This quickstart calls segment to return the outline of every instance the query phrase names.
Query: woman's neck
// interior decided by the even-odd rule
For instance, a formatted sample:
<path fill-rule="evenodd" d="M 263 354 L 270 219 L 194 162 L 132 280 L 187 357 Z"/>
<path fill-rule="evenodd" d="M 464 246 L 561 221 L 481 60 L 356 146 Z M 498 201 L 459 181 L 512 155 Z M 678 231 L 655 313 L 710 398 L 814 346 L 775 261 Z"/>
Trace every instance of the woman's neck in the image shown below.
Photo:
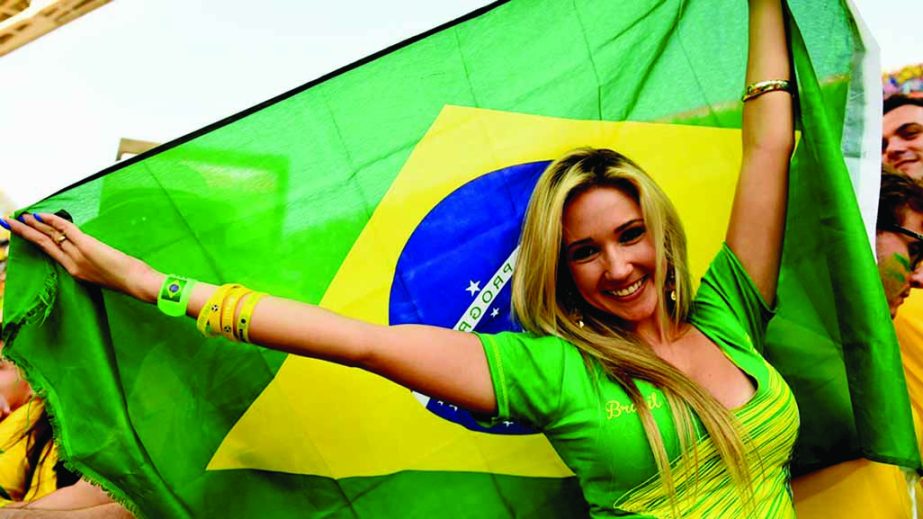
<path fill-rule="evenodd" d="M 685 323 L 676 324 L 672 322 L 662 323 L 657 317 L 653 316 L 649 319 L 646 319 L 637 323 L 634 329 L 634 333 L 646 344 L 656 350 L 662 346 L 668 345 L 674 342 L 688 331 L 689 324 Z"/>

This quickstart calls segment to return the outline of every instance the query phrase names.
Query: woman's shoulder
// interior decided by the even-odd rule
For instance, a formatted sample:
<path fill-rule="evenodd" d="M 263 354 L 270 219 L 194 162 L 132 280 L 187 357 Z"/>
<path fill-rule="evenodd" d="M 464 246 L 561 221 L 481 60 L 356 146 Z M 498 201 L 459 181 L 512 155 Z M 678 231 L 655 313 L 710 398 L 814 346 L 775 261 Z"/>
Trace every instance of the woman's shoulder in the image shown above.
<path fill-rule="evenodd" d="M 490 358 L 495 358 L 499 360 L 506 360 L 505 364 L 512 365 L 520 365 L 525 362 L 549 366 L 579 365 L 583 364 L 582 353 L 574 344 L 559 336 L 548 334 L 539 334 L 528 332 L 507 331 L 494 334 L 478 334 Z"/>
<path fill-rule="evenodd" d="M 579 350 L 574 344 L 559 336 L 550 334 L 541 334 L 525 331 L 506 331 L 493 334 L 477 334 L 483 342 L 492 342 L 504 346 L 509 346 L 552 351 L 557 352 L 571 352 L 579 355 Z"/>

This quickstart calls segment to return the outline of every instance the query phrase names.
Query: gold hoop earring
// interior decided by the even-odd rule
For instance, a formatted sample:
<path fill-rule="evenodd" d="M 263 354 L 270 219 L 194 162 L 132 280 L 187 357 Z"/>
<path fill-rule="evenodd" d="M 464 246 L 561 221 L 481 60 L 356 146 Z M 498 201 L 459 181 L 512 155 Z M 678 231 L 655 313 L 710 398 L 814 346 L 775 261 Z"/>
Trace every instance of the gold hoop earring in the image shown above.
<path fill-rule="evenodd" d="M 571 308 L 570 313 L 570 318 L 572 322 L 582 329 L 585 325 L 582 312 L 579 307 L 578 297 L 572 290 L 568 289 L 565 293 L 564 305 Z"/>
<path fill-rule="evenodd" d="M 676 283 L 676 272 L 675 267 L 670 269 L 667 278 L 667 284 L 670 288 L 669 297 L 670 301 L 676 302 L 677 298 Z"/>
<path fill-rule="evenodd" d="M 585 324 L 583 320 L 583 316 L 581 311 L 576 306 L 572 312 L 571 320 L 580 328 L 584 328 Z"/>

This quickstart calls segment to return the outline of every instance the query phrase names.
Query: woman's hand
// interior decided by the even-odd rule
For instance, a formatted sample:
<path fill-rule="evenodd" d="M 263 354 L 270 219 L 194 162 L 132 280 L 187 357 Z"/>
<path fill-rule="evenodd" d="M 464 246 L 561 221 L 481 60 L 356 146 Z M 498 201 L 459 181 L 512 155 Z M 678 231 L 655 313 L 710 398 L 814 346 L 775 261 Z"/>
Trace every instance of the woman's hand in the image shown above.
<path fill-rule="evenodd" d="M 33 243 L 60 264 L 75 278 L 124 293 L 146 302 L 154 302 L 163 276 L 142 261 L 119 251 L 82 232 L 76 225 L 56 215 L 45 213 L 24 214 L 21 221 L 5 219 L 14 234 Z"/>

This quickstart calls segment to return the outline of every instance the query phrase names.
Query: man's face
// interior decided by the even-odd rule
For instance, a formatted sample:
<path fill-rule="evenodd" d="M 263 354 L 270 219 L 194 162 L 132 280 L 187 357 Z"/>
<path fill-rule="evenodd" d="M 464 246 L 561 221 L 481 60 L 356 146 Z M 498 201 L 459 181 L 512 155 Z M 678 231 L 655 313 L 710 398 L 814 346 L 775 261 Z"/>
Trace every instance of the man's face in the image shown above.
<path fill-rule="evenodd" d="M 923 179 L 923 107 L 912 105 L 904 105 L 888 112 L 883 118 L 882 153 L 882 162 L 902 172 L 915 179 Z"/>
<path fill-rule="evenodd" d="M 909 294 L 911 289 L 923 287 L 923 266 L 914 264 L 915 259 L 919 257 L 919 253 L 923 248 L 923 243 L 910 236 L 896 231 L 879 230 L 876 237 L 876 253 L 879 271 L 892 318 L 896 316 L 898 308 Z M 900 227 L 919 234 L 923 234 L 923 213 L 906 209 Z"/>

